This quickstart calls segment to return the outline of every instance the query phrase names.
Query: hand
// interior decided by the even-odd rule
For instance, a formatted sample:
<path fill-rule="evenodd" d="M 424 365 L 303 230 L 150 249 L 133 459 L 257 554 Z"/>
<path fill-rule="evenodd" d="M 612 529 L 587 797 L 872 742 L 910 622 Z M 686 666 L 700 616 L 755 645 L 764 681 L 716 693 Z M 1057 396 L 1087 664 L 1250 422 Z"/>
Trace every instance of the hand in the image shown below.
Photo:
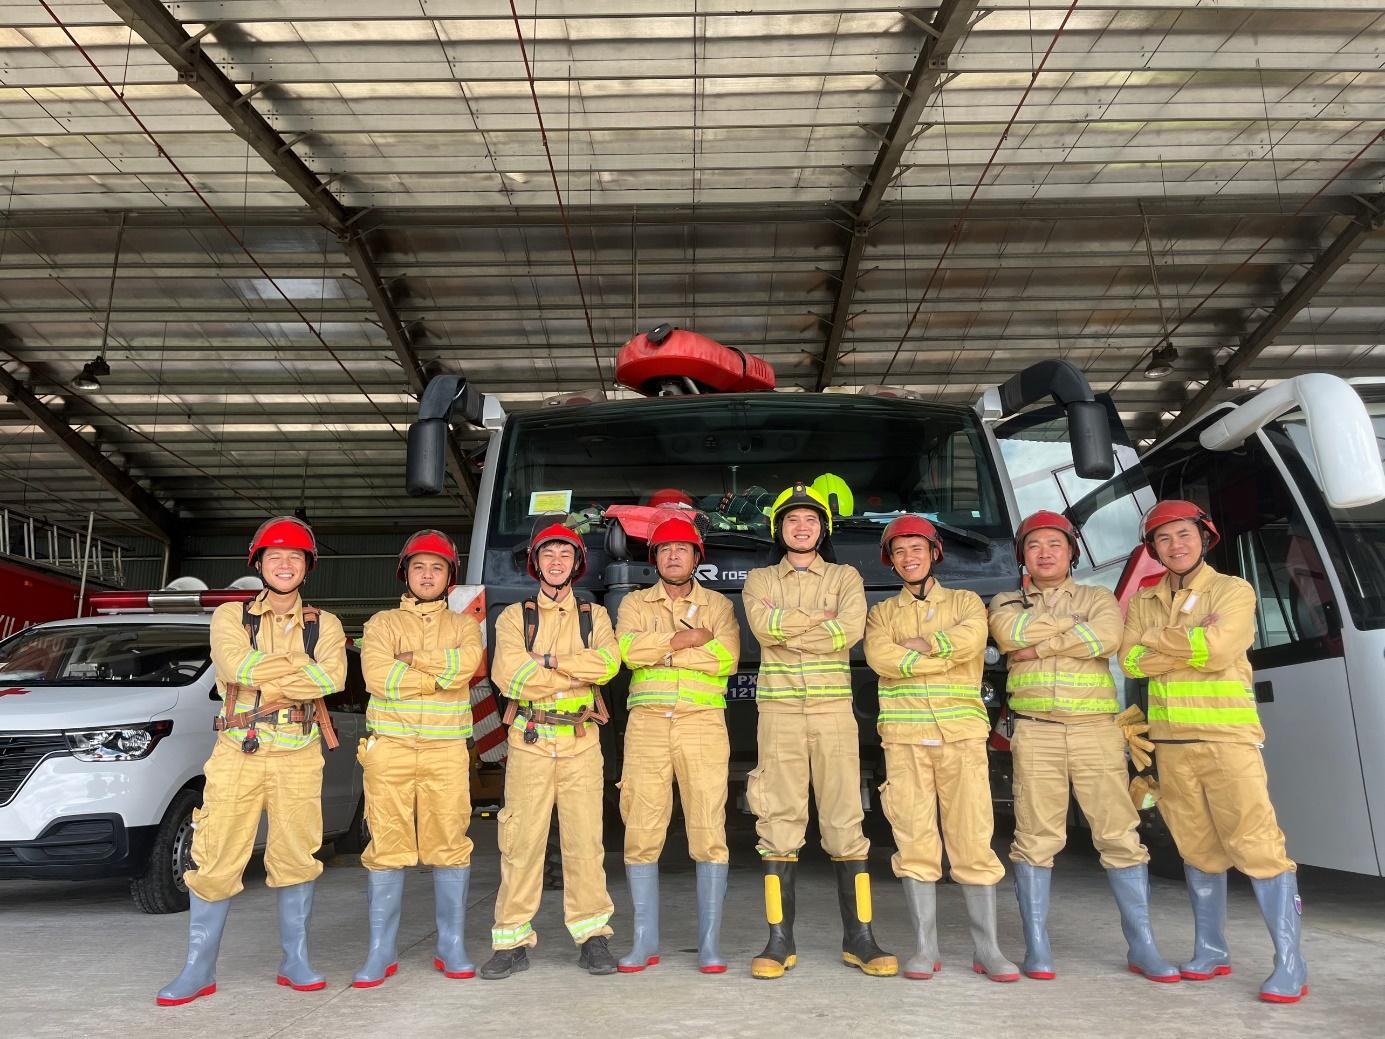
<path fill-rule="evenodd" d="M 1074 613 L 1072 614 L 1072 618 L 1075 623 L 1086 623 L 1088 619 L 1086 615 Z"/>
<path fill-rule="evenodd" d="M 906 648 L 920 653 L 926 655 L 933 655 L 934 649 L 931 640 L 923 636 L 911 638 L 900 644 Z"/>
<path fill-rule="evenodd" d="M 1199 625 L 1201 627 L 1209 627 L 1217 625 L 1221 619 L 1218 613 L 1211 613 L 1202 620 Z"/>
<path fill-rule="evenodd" d="M 676 632 L 670 644 L 671 652 L 689 648 L 699 647 L 705 645 L 713 639 L 713 633 L 705 628 L 699 627 Z"/>
<path fill-rule="evenodd" d="M 835 620 L 837 617 L 837 612 L 834 610 L 826 610 L 824 613 L 824 620 Z"/>
<path fill-rule="evenodd" d="M 411 651 L 397 654 L 395 659 L 407 665 L 412 665 L 414 656 L 413 652 Z"/>
<path fill-rule="evenodd" d="M 1010 663 L 1015 663 L 1040 659 L 1036 647 L 1030 646 L 1012 652 L 1007 656 Z"/>

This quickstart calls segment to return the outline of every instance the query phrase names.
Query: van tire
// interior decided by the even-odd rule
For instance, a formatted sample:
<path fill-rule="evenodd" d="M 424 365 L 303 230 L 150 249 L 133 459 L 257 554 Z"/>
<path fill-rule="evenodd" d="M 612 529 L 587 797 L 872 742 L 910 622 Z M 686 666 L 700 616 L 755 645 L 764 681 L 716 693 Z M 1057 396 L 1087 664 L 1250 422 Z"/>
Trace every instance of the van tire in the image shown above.
<path fill-rule="evenodd" d="M 131 879 L 131 896 L 141 912 L 151 914 L 168 914 L 186 911 L 189 906 L 189 894 L 182 878 L 183 871 L 191 866 L 192 812 L 202 804 L 202 791 L 190 788 L 181 790 L 174 798 L 158 828 L 148 859 L 140 873 Z"/>

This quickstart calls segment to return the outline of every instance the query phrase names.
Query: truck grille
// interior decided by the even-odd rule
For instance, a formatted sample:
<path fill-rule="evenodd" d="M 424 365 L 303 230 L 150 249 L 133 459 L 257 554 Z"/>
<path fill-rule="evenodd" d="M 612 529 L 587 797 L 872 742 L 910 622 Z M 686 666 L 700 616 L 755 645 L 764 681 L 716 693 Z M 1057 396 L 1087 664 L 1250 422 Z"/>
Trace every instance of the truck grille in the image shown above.
<path fill-rule="evenodd" d="M 25 781 L 42 760 L 56 754 L 66 754 L 69 750 L 66 739 L 61 733 L 36 733 L 6 734 L 0 733 L 0 808 L 8 804 L 15 796 Z"/>

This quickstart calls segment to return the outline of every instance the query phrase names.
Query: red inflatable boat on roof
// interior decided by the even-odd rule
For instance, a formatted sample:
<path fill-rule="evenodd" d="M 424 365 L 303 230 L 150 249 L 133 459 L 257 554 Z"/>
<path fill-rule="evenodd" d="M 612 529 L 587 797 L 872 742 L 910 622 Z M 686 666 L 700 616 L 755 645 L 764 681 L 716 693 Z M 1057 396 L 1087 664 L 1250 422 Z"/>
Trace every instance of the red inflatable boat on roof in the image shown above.
<path fill-rule="evenodd" d="M 764 359 L 718 343 L 702 335 L 668 325 L 661 325 L 630 340 L 619 350 L 616 363 L 616 381 L 649 396 L 768 391 L 775 388 L 775 372 Z"/>

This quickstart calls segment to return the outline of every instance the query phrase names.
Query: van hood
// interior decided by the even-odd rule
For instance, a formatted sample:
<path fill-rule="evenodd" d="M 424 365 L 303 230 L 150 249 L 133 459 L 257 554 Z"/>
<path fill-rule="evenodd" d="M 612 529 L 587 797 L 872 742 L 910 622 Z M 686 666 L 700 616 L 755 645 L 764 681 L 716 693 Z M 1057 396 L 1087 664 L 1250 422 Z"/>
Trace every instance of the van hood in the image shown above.
<path fill-rule="evenodd" d="M 168 715 L 177 704 L 180 693 L 193 693 L 197 687 L 139 687 L 27 685 L 17 683 L 10 685 L 0 685 L 0 732 L 70 730 L 96 728 L 151 721 Z"/>

